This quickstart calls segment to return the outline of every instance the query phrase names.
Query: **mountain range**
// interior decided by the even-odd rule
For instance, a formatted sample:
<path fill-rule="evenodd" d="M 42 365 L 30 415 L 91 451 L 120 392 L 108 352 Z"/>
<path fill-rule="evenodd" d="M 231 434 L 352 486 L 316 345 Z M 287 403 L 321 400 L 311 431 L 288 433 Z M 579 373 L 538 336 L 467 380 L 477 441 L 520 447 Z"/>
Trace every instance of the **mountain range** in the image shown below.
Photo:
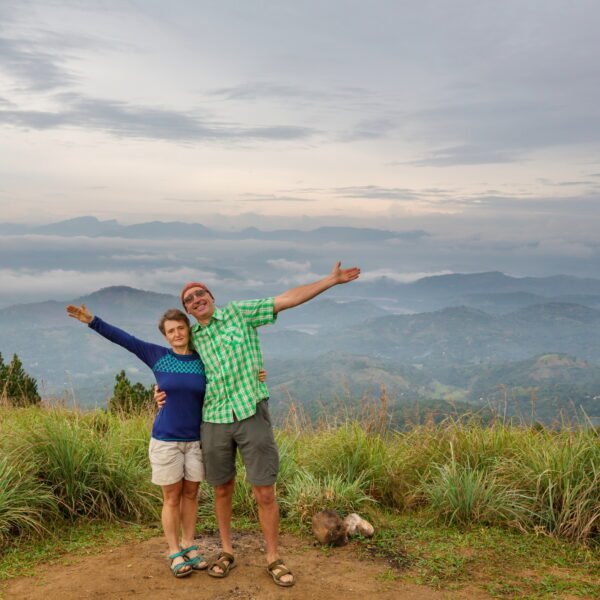
<path fill-rule="evenodd" d="M 340 227 L 322 227 L 308 231 L 291 229 L 264 231 L 254 227 L 245 228 L 239 231 L 226 231 L 210 228 L 198 223 L 155 221 L 129 225 L 123 225 L 114 220 L 100 220 L 91 216 L 83 216 L 59 222 L 42 225 L 26 225 L 10 223 L 0 223 L 0 235 L 24 235 L 31 234 L 70 237 L 117 237 L 131 239 L 203 239 L 236 240 L 272 240 L 312 242 L 351 241 L 374 242 L 391 239 L 414 239 L 428 235 L 425 231 L 419 230 L 397 232 L 368 228 Z"/>
<path fill-rule="evenodd" d="M 347 300 L 325 296 L 279 315 L 277 325 L 261 328 L 262 343 L 274 405 L 284 405 L 291 397 L 313 408 L 334 398 L 349 398 L 356 402 L 366 395 L 376 397 L 384 385 L 393 404 L 435 401 L 467 402 L 474 406 L 509 402 L 511 411 L 521 414 L 534 396 L 539 414 L 547 421 L 556 418 L 560 411 L 584 408 L 592 418 L 600 418 L 597 397 L 600 393 L 600 310 L 594 306 L 600 281 L 566 277 L 542 278 L 511 278 L 496 272 L 471 275 L 450 275 L 426 278 L 409 285 L 375 281 L 376 293 L 382 285 L 401 304 L 410 295 L 423 304 L 448 302 L 446 306 L 426 312 L 399 315 L 384 308 L 378 297 Z M 0 350 L 6 359 L 17 352 L 27 369 L 37 379 L 45 395 L 74 397 L 81 405 L 103 404 L 110 395 L 116 372 L 125 369 L 132 380 L 151 383 L 151 374 L 136 358 L 65 315 L 66 303 L 86 304 L 93 313 L 145 340 L 164 343 L 155 323 L 163 311 L 180 303 L 178 297 L 121 286 L 109 287 L 66 302 L 52 301 L 14 305 L 0 310 Z M 515 310 L 487 312 L 476 307 L 452 304 L 457 298 L 473 298 L 510 309 L 524 303 Z M 587 305 L 573 302 L 576 298 L 589 300 Z M 541 292 L 555 293 L 546 298 Z"/>

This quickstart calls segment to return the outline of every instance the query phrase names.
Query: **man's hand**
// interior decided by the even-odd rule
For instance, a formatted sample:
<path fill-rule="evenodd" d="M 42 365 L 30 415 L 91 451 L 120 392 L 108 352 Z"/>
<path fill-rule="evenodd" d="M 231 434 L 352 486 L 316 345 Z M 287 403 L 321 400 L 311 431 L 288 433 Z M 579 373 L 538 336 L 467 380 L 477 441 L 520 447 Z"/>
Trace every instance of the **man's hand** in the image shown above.
<path fill-rule="evenodd" d="M 68 305 L 66 308 L 69 317 L 75 318 L 81 322 L 88 324 L 93 320 L 93 316 L 87 308 L 85 304 L 81 305 L 82 306 Z"/>
<path fill-rule="evenodd" d="M 166 392 L 160 390 L 157 384 L 154 387 L 154 399 L 159 409 L 164 408 L 162 407 L 166 404 L 167 398 Z"/>
<path fill-rule="evenodd" d="M 266 381 L 267 377 L 267 373 L 264 369 L 260 369 L 258 374 L 258 378 L 261 383 L 263 383 Z"/>
<path fill-rule="evenodd" d="M 342 284 L 347 283 L 354 280 L 358 278 L 360 274 L 360 268 L 354 267 L 346 269 L 342 269 L 340 260 L 334 266 L 331 273 L 332 278 L 335 280 L 335 284 Z"/>

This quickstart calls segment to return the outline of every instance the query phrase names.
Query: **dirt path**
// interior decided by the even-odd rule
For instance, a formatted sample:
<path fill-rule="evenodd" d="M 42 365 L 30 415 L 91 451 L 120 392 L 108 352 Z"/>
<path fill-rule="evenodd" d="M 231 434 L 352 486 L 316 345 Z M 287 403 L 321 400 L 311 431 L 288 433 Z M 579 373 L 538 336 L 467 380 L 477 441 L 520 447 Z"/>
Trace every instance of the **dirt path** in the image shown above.
<path fill-rule="evenodd" d="M 288 535 L 282 537 L 282 554 L 296 573 L 297 583 L 293 588 L 283 589 L 275 586 L 266 572 L 261 536 L 253 534 L 236 535 L 235 548 L 238 564 L 228 578 L 221 580 L 212 578 L 202 571 L 182 579 L 174 579 L 167 567 L 165 547 L 163 538 L 156 538 L 140 543 L 126 545 L 95 556 L 82 557 L 70 556 L 66 565 L 37 566 L 34 577 L 21 577 L 8 582 L 1 591 L 5 598 L 53 600 L 112 599 L 147 598 L 154 599 L 193 598 L 197 600 L 351 600 L 428 600 L 489 598 L 484 593 L 472 588 L 458 592 L 438 591 L 426 587 L 400 582 L 389 578 L 390 566 L 382 559 L 371 559 L 359 556 L 357 549 L 351 546 L 324 551 L 304 540 Z M 217 537 L 204 537 L 198 542 L 207 556 L 219 550 Z"/>

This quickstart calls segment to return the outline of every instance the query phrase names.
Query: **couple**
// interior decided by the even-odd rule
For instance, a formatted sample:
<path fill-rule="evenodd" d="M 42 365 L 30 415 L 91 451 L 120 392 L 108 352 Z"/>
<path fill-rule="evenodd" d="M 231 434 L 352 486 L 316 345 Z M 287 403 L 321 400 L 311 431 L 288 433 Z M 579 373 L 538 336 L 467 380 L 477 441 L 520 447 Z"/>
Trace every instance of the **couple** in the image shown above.
<path fill-rule="evenodd" d="M 268 410 L 268 392 L 264 380 L 262 355 L 256 327 L 275 322 L 278 312 L 300 305 L 334 286 L 356 280 L 361 272 L 358 268 L 342 269 L 339 261 L 328 276 L 318 281 L 291 289 L 275 297 L 231 303 L 216 309 L 213 295 L 203 283 L 194 282 L 184 285 L 180 296 L 184 310 L 198 321 L 190 327 L 187 315 L 176 309 L 167 310 L 159 322 L 159 329 L 170 345 L 170 349 L 141 341 L 93 316 L 84 305 L 67 307 L 68 315 L 88 325 L 103 336 L 133 352 L 153 370 L 160 391 L 154 397 L 162 406 L 154 422 L 149 450 L 153 483 L 161 485 L 163 493 L 162 524 L 169 547 L 172 573 L 178 577 L 187 576 L 195 570 L 208 570 L 209 575 L 224 579 L 236 565 L 231 540 L 232 503 L 235 480 L 235 455 L 238 448 L 246 468 L 247 477 L 258 505 L 259 520 L 265 537 L 267 569 L 274 582 L 283 587 L 294 586 L 295 578 L 278 553 L 279 510 L 274 490 L 279 460 Z M 215 508 L 222 548 L 216 559 L 208 564 L 200 554 L 194 540 L 199 482 L 205 478 L 215 489 Z"/>

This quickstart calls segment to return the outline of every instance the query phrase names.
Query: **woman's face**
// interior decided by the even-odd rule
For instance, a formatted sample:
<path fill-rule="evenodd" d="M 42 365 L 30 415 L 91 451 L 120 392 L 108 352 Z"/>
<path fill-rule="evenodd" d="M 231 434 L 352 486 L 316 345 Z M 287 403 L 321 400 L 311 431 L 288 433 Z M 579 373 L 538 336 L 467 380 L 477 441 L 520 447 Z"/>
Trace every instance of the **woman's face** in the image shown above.
<path fill-rule="evenodd" d="M 166 320 L 164 323 L 164 336 L 173 349 L 187 348 L 189 344 L 190 332 L 189 327 L 185 322 L 177 320 Z"/>

